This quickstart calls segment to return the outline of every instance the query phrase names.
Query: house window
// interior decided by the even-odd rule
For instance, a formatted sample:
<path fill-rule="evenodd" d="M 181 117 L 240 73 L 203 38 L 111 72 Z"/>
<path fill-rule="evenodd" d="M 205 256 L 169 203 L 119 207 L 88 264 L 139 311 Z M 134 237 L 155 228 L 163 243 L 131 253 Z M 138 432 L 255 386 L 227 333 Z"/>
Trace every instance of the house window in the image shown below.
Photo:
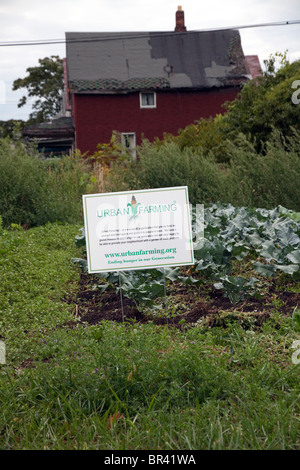
<path fill-rule="evenodd" d="M 140 95 L 140 107 L 143 108 L 156 108 L 156 93 L 154 92 L 141 92 Z"/>
<path fill-rule="evenodd" d="M 125 149 L 131 154 L 134 159 L 136 158 L 136 134 L 134 133 L 122 133 L 121 136 L 121 141 L 123 146 L 127 148 Z"/>

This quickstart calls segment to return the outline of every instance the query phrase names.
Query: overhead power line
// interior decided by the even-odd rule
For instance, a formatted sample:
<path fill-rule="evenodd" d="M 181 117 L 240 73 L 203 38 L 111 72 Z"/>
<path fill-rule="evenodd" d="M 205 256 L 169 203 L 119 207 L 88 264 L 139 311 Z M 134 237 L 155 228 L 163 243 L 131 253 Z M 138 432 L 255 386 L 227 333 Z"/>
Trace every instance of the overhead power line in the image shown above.
<path fill-rule="evenodd" d="M 120 40 L 123 36 L 129 39 L 145 38 L 149 37 L 149 32 L 140 33 L 134 32 L 122 32 L 122 37 L 118 32 L 114 37 L 114 33 L 106 33 L 110 35 L 105 36 L 105 32 L 101 34 L 101 37 L 97 36 L 70 38 L 67 41 L 66 38 L 62 39 L 27 40 L 21 41 L 8 41 L 0 42 L 0 47 L 34 46 L 41 45 L 62 44 L 67 43 L 98 42 L 102 42 L 116 40 Z M 199 33 L 223 31 L 266 27 L 277 26 L 284 26 L 300 24 L 300 20 L 290 20 L 288 21 L 273 22 L 229 27 L 222 27 L 210 29 L 194 30 L 187 31 L 190 33 Z M 159 37 L 182 34 L 187 34 L 179 32 L 172 31 L 168 32 L 151 32 L 151 37 L 155 36 Z M 86 34 L 80 32 L 77 34 Z"/>

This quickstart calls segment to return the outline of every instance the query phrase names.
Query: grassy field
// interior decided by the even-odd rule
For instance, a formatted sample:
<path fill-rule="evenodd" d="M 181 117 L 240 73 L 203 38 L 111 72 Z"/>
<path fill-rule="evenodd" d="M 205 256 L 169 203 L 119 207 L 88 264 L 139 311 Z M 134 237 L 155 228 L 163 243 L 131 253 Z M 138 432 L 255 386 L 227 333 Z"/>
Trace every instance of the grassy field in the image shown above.
<path fill-rule="evenodd" d="M 0 365 L 0 450 L 144 450 L 232 450 L 299 450 L 300 435 L 299 380 L 298 356 L 292 346 L 299 338 L 299 328 L 291 315 L 282 314 L 280 302 L 275 302 L 271 315 L 261 326 L 245 327 L 237 321 L 229 321 L 225 325 L 212 327 L 204 323 L 193 327 L 177 328 L 156 325 L 152 322 L 120 322 L 104 321 L 92 325 L 82 321 L 77 313 L 76 303 L 81 272 L 71 259 L 82 255 L 82 250 L 73 243 L 80 227 L 73 225 L 49 224 L 26 231 L 7 231 L 0 235 L 0 339 L 5 343 L 7 363 Z M 299 281 L 288 288 L 300 292 Z"/>

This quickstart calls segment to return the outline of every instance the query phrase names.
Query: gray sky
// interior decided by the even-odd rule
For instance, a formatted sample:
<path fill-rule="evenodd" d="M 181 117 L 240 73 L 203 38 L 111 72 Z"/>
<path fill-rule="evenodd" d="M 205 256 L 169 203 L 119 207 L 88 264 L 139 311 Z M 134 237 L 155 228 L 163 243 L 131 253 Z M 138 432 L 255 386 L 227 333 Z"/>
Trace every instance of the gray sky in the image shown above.
<path fill-rule="evenodd" d="M 212 29 L 222 27 L 233 27 L 274 22 L 282 22 L 300 20 L 300 0 L 212 0 L 205 2 L 197 0 L 50 0 L 0 0 L 0 44 L 10 41 L 21 41 L 56 39 L 64 39 L 66 31 L 80 32 L 137 31 L 173 31 L 175 26 L 175 13 L 179 4 L 185 12 L 185 23 L 188 30 Z M 65 44 L 52 44 L 46 45 L 0 47 L 0 120 L 17 119 L 27 119 L 32 106 L 18 108 L 17 104 L 23 92 L 12 92 L 12 84 L 15 79 L 25 77 L 27 67 L 38 65 L 38 59 L 53 55 L 65 56 Z M 261 63 L 273 53 L 288 51 L 288 57 L 291 61 L 300 59 L 300 24 L 294 25 L 272 26 L 239 30 L 245 55 L 258 55 Z"/>

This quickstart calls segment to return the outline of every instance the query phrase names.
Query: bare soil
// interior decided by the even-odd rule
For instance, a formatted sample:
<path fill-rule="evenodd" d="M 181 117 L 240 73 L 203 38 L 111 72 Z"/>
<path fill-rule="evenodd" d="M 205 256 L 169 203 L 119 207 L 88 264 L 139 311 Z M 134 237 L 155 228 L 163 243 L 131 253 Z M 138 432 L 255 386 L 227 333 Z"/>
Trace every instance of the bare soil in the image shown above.
<path fill-rule="evenodd" d="M 81 321 L 93 325 L 97 324 L 102 321 L 109 321 L 120 322 L 124 321 L 129 322 L 145 323 L 150 321 L 157 325 L 166 325 L 181 328 L 188 325 L 192 326 L 203 320 L 210 326 L 224 326 L 230 315 L 233 315 L 236 320 L 244 322 L 253 321 L 258 328 L 276 311 L 283 315 L 292 316 L 295 307 L 300 307 L 300 293 L 290 291 L 276 286 L 276 282 L 270 282 L 267 292 L 262 298 L 246 297 L 239 303 L 235 305 L 231 304 L 228 298 L 224 297 L 223 293 L 212 286 L 194 289 L 179 282 L 172 283 L 167 288 L 167 300 L 168 310 L 164 309 L 153 313 L 136 305 L 134 301 L 123 296 L 122 300 L 123 306 L 123 314 L 120 294 L 110 290 L 102 292 L 94 287 L 95 283 L 89 274 L 81 273 L 80 286 L 75 302 L 76 306 L 75 316 Z"/>

